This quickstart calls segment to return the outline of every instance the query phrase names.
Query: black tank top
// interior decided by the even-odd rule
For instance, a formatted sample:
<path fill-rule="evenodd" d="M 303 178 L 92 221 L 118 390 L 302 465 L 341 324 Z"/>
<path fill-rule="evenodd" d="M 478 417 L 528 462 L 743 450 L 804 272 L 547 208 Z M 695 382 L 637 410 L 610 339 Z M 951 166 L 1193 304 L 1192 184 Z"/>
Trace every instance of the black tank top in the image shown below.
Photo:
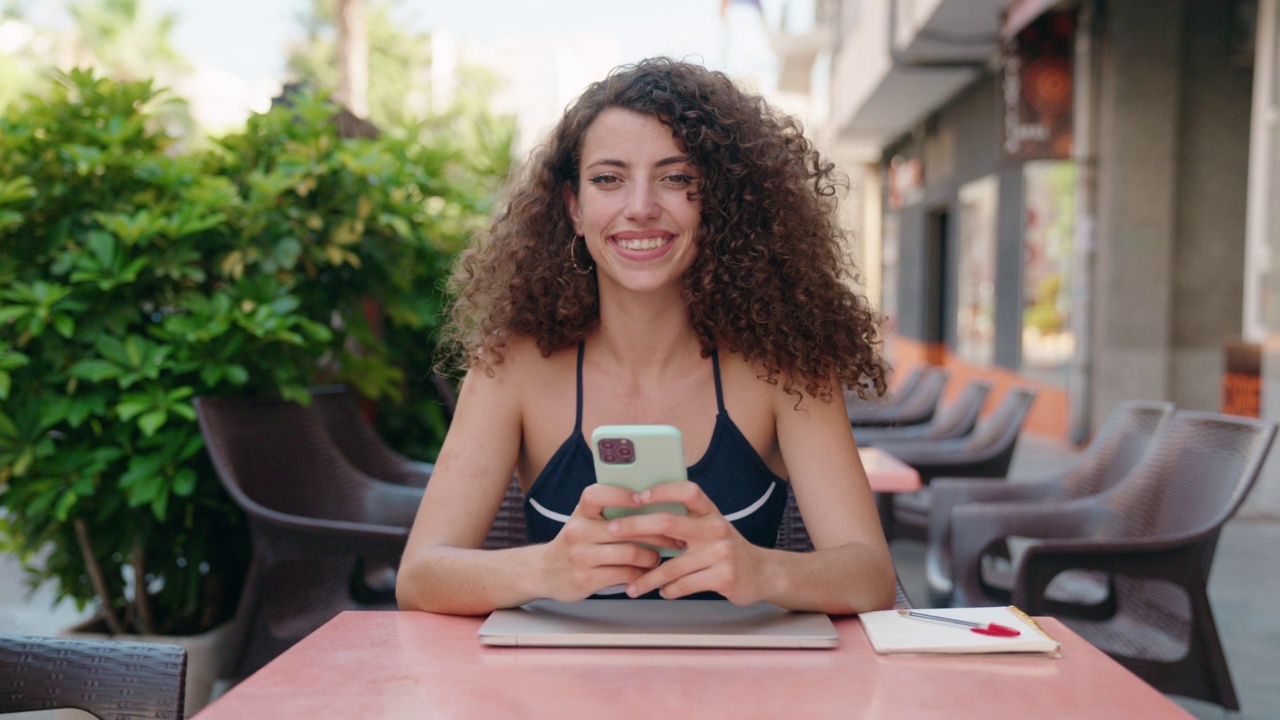
<path fill-rule="evenodd" d="M 758 546 L 774 548 L 788 493 L 786 481 L 773 473 L 727 414 L 725 408 L 717 353 L 713 350 L 712 355 L 718 413 L 711 441 L 703 457 L 687 469 L 689 480 L 699 485 L 713 503 L 747 540 Z M 592 454 L 582 431 L 584 343 L 578 347 L 576 420 L 573 432 L 552 457 L 528 491 L 524 504 L 527 531 L 530 543 L 546 543 L 556 536 L 578 503 L 583 490 L 596 481 Z"/>

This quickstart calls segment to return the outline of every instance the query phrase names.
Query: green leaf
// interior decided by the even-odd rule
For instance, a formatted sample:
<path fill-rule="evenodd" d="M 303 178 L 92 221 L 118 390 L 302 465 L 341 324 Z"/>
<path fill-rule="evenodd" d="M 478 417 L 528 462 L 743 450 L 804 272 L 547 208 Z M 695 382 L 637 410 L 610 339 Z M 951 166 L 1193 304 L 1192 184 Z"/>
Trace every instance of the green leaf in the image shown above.
<path fill-rule="evenodd" d="M 190 468 L 181 468 L 175 475 L 172 487 L 172 493 L 180 497 L 189 497 L 194 491 L 196 484 L 197 476 L 195 471 Z"/>
<path fill-rule="evenodd" d="M 153 410 L 140 416 L 138 420 L 138 426 L 143 431 L 144 435 L 148 437 L 152 436 L 164 425 L 168 418 L 168 413 L 164 410 Z"/>
<path fill-rule="evenodd" d="M 67 315 L 60 314 L 55 316 L 52 321 L 55 329 L 63 338 L 69 339 L 74 335 L 75 329 L 75 323 L 73 318 Z"/>
<path fill-rule="evenodd" d="M 122 368 L 115 364 L 105 360 L 87 359 L 76 362 L 68 371 L 71 376 L 92 382 L 97 382 L 118 377 L 122 374 Z"/>
<path fill-rule="evenodd" d="M 54 516 L 61 522 L 66 522 L 72 509 L 78 500 L 78 495 L 73 490 L 67 490 L 58 500 L 54 509 Z"/>

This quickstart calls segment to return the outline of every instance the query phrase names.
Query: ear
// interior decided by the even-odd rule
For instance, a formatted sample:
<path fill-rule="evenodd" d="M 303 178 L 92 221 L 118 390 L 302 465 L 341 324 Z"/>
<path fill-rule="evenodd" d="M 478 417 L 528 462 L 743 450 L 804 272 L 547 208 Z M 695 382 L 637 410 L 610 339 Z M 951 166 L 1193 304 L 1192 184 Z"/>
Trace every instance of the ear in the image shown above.
<path fill-rule="evenodd" d="M 576 193 L 569 182 L 565 182 L 563 186 L 563 196 L 565 205 L 574 227 L 574 231 L 576 235 L 582 235 L 582 220 L 578 197 Z"/>

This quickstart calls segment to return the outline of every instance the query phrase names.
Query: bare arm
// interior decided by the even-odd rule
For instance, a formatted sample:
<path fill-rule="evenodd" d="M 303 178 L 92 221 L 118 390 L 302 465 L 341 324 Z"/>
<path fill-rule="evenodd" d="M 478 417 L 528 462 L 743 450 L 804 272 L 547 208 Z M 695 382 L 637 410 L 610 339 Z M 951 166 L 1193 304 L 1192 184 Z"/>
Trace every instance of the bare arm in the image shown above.
<path fill-rule="evenodd" d="M 509 362 L 498 366 L 493 378 L 474 370 L 464 381 L 455 415 L 414 522 L 399 570 L 396 592 L 400 609 L 460 614 L 483 614 L 500 607 L 512 607 L 543 597 L 565 600 L 580 599 L 608 586 L 625 583 L 657 564 L 657 554 L 630 543 L 620 543 L 607 535 L 601 511 L 604 506 L 635 506 L 633 494 L 620 488 L 601 486 L 588 489 L 563 530 L 552 543 L 499 550 L 480 549 L 501 503 L 521 449 L 522 422 L 519 383 Z"/>
<path fill-rule="evenodd" d="M 841 401 L 826 402 L 806 396 L 799 410 L 794 408 L 794 397 L 781 393 L 775 410 L 778 420 L 778 439 L 802 517 L 816 551 L 808 554 L 785 554 L 774 570 L 781 576 L 779 605 L 811 604 L 829 613 L 853 613 L 892 607 L 895 596 L 895 574 L 870 488 L 851 432 L 846 409 Z"/>

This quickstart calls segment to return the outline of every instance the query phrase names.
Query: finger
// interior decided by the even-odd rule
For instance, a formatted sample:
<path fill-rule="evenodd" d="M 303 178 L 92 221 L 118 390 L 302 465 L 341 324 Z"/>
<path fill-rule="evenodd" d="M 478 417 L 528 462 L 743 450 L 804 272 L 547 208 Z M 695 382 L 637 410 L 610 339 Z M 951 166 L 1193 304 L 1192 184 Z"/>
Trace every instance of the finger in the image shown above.
<path fill-rule="evenodd" d="M 583 584 L 582 597 L 600 593 L 605 590 L 616 587 L 626 587 L 633 583 L 637 578 L 643 575 L 644 570 L 633 566 L 601 566 L 593 570 L 590 574 L 589 580 Z"/>
<path fill-rule="evenodd" d="M 654 484 L 640 494 L 640 499 L 644 504 L 663 503 L 678 503 L 684 505 L 691 515 L 707 515 L 720 514 L 718 509 L 697 483 L 686 481 Z"/>
<path fill-rule="evenodd" d="M 733 595 L 729 591 L 731 584 L 726 580 L 723 565 L 705 568 L 682 576 L 666 584 L 659 587 L 659 595 L 665 599 L 676 599 L 703 592 L 717 592 L 736 604 L 742 604 L 735 601 Z M 643 575 L 637 582 L 643 579 Z"/>
<path fill-rule="evenodd" d="M 706 561 L 698 557 L 696 553 L 687 552 L 670 559 L 636 578 L 627 588 L 627 594 L 632 597 L 638 597 L 657 589 L 669 586 L 688 574 L 699 572 L 707 567 Z"/>
<path fill-rule="evenodd" d="M 646 536 L 661 536 L 681 541 L 687 545 L 702 542 L 720 540 L 729 537 L 732 531 L 732 525 L 721 516 L 688 516 L 669 513 L 654 513 L 618 518 L 610 522 L 606 529 L 613 537 L 631 539 Z"/>
<path fill-rule="evenodd" d="M 574 513 L 592 519 L 603 519 L 603 510 L 607 507 L 638 509 L 643 505 L 638 494 L 632 490 L 616 486 L 595 483 L 588 486 L 583 490 Z"/>
<path fill-rule="evenodd" d="M 605 567 L 612 566 L 630 566 L 646 571 L 658 566 L 660 559 L 658 552 L 654 549 L 643 547 L 632 542 L 616 542 L 594 546 L 592 550 L 594 565 Z"/>

